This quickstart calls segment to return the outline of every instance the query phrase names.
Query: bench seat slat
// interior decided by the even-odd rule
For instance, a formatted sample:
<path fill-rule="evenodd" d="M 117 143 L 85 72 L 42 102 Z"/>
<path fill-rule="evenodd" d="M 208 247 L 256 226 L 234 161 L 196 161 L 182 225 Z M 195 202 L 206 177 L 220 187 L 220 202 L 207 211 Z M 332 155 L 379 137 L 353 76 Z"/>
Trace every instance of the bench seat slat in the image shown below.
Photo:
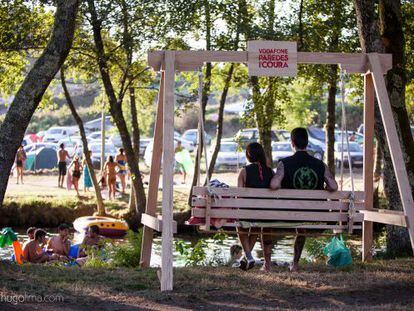
<path fill-rule="evenodd" d="M 284 200 L 266 199 L 224 198 L 222 199 L 213 199 L 211 202 L 211 207 L 238 208 L 265 209 L 286 209 L 309 210 L 331 210 L 340 211 L 338 210 L 347 211 L 348 209 L 348 203 L 337 201 L 316 201 L 294 200 Z M 194 207 L 206 207 L 206 199 L 193 197 L 191 204 Z M 355 203 L 354 207 L 358 210 L 364 209 L 364 203 Z"/>
<path fill-rule="evenodd" d="M 342 191 L 330 192 L 323 190 L 305 190 L 283 189 L 278 190 L 250 188 L 234 187 L 228 188 L 212 188 L 215 194 L 222 196 L 253 198 L 287 198 L 310 199 L 325 199 L 340 200 L 349 198 L 351 191 Z M 208 192 L 207 187 L 193 187 L 193 196 L 202 196 L 207 195 Z M 355 194 L 355 199 L 358 201 L 364 201 L 364 192 L 358 190 Z"/>
<path fill-rule="evenodd" d="M 266 220 L 301 221 L 324 222 L 324 221 L 345 222 L 348 220 L 348 213 L 330 212 L 320 212 L 298 211 L 287 211 L 265 210 L 254 210 L 232 209 L 212 209 L 209 215 L 213 218 L 242 219 Z M 205 218 L 206 212 L 204 208 L 193 208 L 191 212 L 193 217 Z M 354 218 L 354 222 L 360 221 L 362 214 L 357 213 Z"/>

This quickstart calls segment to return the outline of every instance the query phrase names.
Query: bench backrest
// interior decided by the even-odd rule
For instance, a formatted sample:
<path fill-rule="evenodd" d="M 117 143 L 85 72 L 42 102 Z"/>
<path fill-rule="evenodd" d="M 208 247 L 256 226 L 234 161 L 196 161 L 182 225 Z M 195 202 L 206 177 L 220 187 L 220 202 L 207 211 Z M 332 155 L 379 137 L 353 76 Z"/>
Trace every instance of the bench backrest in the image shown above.
<path fill-rule="evenodd" d="M 302 223 L 303 228 L 327 229 L 332 228 L 347 227 L 349 217 L 348 213 L 351 191 L 342 191 L 330 192 L 322 190 L 292 190 L 288 189 L 276 190 L 232 187 L 228 188 L 210 188 L 213 195 L 209 195 L 208 187 L 194 187 L 192 199 L 192 215 L 198 217 L 206 219 L 206 228 L 210 228 L 210 222 L 211 218 L 215 218 L 236 219 L 241 220 L 245 219 L 282 221 L 286 223 L 286 228 L 292 227 L 292 223 Z M 358 211 L 364 209 L 364 192 L 354 192 L 354 210 Z M 357 212 L 352 218 L 352 222 L 361 222 L 363 219 L 363 215 Z M 316 224 L 321 222 L 326 224 Z"/>

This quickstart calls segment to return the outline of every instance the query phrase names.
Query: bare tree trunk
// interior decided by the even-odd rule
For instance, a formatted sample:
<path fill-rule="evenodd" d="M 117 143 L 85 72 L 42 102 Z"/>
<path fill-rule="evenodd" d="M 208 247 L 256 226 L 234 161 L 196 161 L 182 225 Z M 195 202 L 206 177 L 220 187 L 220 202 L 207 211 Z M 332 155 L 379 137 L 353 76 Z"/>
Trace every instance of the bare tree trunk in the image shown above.
<path fill-rule="evenodd" d="M 140 132 L 137 113 L 136 102 L 135 90 L 134 86 L 129 88 L 130 102 L 131 117 L 132 129 L 132 144 L 134 153 L 137 160 L 138 170 L 139 169 L 140 139 Z M 137 206 L 145 206 L 146 202 L 145 190 L 141 181 L 142 188 L 138 189 L 138 190 L 131 186 L 131 198 L 129 207 L 131 212 L 135 211 Z M 135 198 L 139 198 L 138 202 L 135 201 Z M 135 192 L 138 192 L 138 195 L 135 195 Z"/>
<path fill-rule="evenodd" d="M 51 37 L 45 49 L 28 74 L 15 96 L 6 115 L 5 119 L 0 128 L 0 205 L 2 205 L 7 187 L 10 171 L 13 164 L 16 152 L 23 139 L 26 130 L 32 116 L 39 104 L 45 91 L 65 60 L 71 48 L 73 39 L 79 2 L 78 0 L 56 0 L 57 7 L 54 19 L 54 24 Z"/>
<path fill-rule="evenodd" d="M 326 147 L 327 165 L 332 174 L 335 175 L 335 160 L 334 155 L 335 133 L 336 115 L 335 117 L 336 101 L 337 86 L 338 76 L 338 65 L 330 65 L 328 89 L 327 114 L 326 112 Z"/>
<path fill-rule="evenodd" d="M 298 48 L 297 46 L 298 51 L 302 51 L 304 47 L 304 43 L 303 39 L 304 35 L 303 28 L 303 8 L 304 0 L 301 0 L 300 2 L 298 18 L 299 19 L 298 34 L 299 39 L 298 40 Z"/>
<path fill-rule="evenodd" d="M 204 82 L 202 94 L 201 105 L 203 120 L 205 123 L 205 118 L 206 106 L 208 102 L 208 98 L 210 94 L 211 83 L 212 69 L 212 64 L 207 62 L 206 67 L 206 73 L 204 77 Z M 196 187 L 198 176 L 197 172 L 200 168 L 201 163 L 200 162 L 203 152 L 204 144 L 204 140 L 203 142 L 204 132 L 198 142 L 197 148 L 194 168 L 194 172 L 190 194 L 188 198 L 188 205 L 191 206 L 192 190 L 195 185 Z M 212 25 L 211 21 L 209 0 L 204 0 L 203 2 L 205 19 L 206 41 L 206 50 L 211 50 L 211 29 Z M 199 132 L 200 130 L 200 124 L 199 126 Z"/>
<path fill-rule="evenodd" d="M 213 173 L 217 157 L 220 149 L 222 136 L 223 132 L 223 126 L 224 108 L 228 92 L 232 78 L 234 70 L 234 63 L 232 63 L 227 74 L 224 85 L 220 100 L 219 107 L 218 119 L 217 124 L 217 129 L 216 142 L 210 161 L 207 174 L 209 180 Z M 207 182 L 207 177 L 206 180 Z"/>
<path fill-rule="evenodd" d="M 65 79 L 64 66 L 62 66 L 60 70 L 61 83 L 67 103 L 76 122 L 79 128 L 81 138 L 83 146 L 83 151 L 92 181 L 95 192 L 97 204 L 97 209 L 98 215 L 103 216 L 106 214 L 102 196 L 99 185 L 93 166 L 91 158 L 89 152 L 88 144 L 85 131 L 83 122 L 76 110 L 69 92 L 67 87 Z"/>
<path fill-rule="evenodd" d="M 133 149 L 130 136 L 122 110 L 122 102 L 117 99 L 113 85 L 110 77 L 108 64 L 101 32 L 101 22 L 98 18 L 94 1 L 92 0 L 87 0 L 88 4 L 95 45 L 95 51 L 97 58 L 98 65 L 105 90 L 110 106 L 110 111 L 119 132 L 131 172 L 131 180 L 135 189 L 143 189 L 141 174 L 138 167 L 138 159 L 136 159 Z M 145 204 L 141 205 L 137 205 L 136 216 L 132 215 L 129 217 L 130 227 L 133 229 L 137 229 L 140 219 L 141 214 L 145 212 Z M 135 198 L 136 202 L 141 202 L 141 198 L 138 197 L 139 193 L 135 190 Z"/>

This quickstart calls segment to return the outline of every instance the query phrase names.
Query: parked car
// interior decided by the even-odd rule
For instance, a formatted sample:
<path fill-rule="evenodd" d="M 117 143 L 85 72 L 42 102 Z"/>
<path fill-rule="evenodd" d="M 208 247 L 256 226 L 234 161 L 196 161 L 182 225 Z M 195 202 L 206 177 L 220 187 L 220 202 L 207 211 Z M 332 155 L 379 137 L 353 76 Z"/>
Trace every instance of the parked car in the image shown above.
<path fill-rule="evenodd" d="M 102 144 L 100 143 L 92 143 L 90 144 L 89 145 L 89 151 L 90 149 L 92 153 L 91 160 L 92 158 L 93 167 L 97 169 L 101 168 L 101 154 Z M 117 153 L 117 151 L 113 144 L 109 143 L 105 144 L 105 153 L 104 151 L 105 157 L 105 162 L 107 157 L 111 155 L 115 157 Z"/>
<path fill-rule="evenodd" d="M 250 143 L 254 142 L 258 142 L 260 137 L 259 138 L 259 133 L 258 129 L 254 128 L 249 128 L 251 129 L 242 129 L 237 132 L 234 138 L 234 141 L 238 143 L 242 148 L 244 148 Z M 282 140 L 277 137 L 275 130 L 274 132 L 272 129 L 271 134 L 271 138 L 272 142 L 276 142 Z"/>
<path fill-rule="evenodd" d="M 198 143 L 198 130 L 196 129 L 189 129 L 183 133 L 182 138 L 192 142 L 195 145 L 199 144 Z M 211 136 L 206 133 L 205 134 L 205 138 L 207 145 L 210 145 L 211 143 Z"/>
<path fill-rule="evenodd" d="M 272 144 L 272 159 L 273 163 L 276 163 L 281 159 L 285 158 L 294 154 L 294 152 L 293 150 L 290 142 L 276 142 Z"/>
<path fill-rule="evenodd" d="M 150 139 L 150 141 L 148 144 L 145 149 L 144 156 L 144 162 L 146 166 L 150 167 L 151 165 L 152 156 L 153 150 L 153 139 Z M 178 137 L 174 137 L 174 149 L 177 145 L 177 141 L 181 141 L 182 147 L 189 151 L 190 152 L 194 151 L 195 147 L 192 144 L 192 143 L 184 139 Z"/>
<path fill-rule="evenodd" d="M 352 165 L 353 166 L 357 167 L 358 166 L 363 166 L 363 150 L 359 144 L 355 142 L 350 142 L 349 145 L 350 157 L 351 157 L 350 161 Z M 341 166 L 341 157 L 342 143 L 340 142 L 336 142 L 334 146 L 335 153 L 334 155 L 335 159 L 335 163 L 338 168 Z M 347 149 L 347 145 L 348 144 L 344 143 L 343 148 L 344 152 L 343 157 L 344 161 L 344 165 L 345 167 L 349 167 L 349 162 Z"/>
<path fill-rule="evenodd" d="M 88 142 L 101 142 L 102 138 L 102 132 L 100 131 L 97 131 L 90 133 L 87 137 Z M 108 140 L 108 138 L 106 135 L 106 140 Z"/>
<path fill-rule="evenodd" d="M 123 147 L 122 141 L 120 135 L 116 133 L 116 134 L 111 135 L 108 141 L 112 144 L 117 148 L 119 148 Z M 140 138 L 140 148 L 139 153 L 140 157 L 143 157 L 145 153 L 146 148 L 151 141 L 153 139 L 141 137 L 143 138 Z"/>
<path fill-rule="evenodd" d="M 62 139 L 66 138 L 76 133 L 78 129 L 76 126 L 72 126 L 74 127 L 52 127 L 47 130 L 43 138 L 43 142 L 51 142 L 56 143 Z"/>
<path fill-rule="evenodd" d="M 219 153 L 218 153 L 215 165 L 215 170 L 224 167 L 234 167 L 246 165 L 247 160 L 246 159 L 244 152 L 238 149 L 238 144 L 234 142 L 230 141 L 221 142 Z M 209 151 L 209 161 L 211 160 L 211 156 L 213 152 L 214 148 L 212 147 Z"/>
<path fill-rule="evenodd" d="M 318 145 L 314 144 L 311 140 L 310 142 L 309 140 L 307 148 L 308 153 L 315 157 L 316 158 L 320 160 L 323 160 L 324 154 L 324 149 L 323 149 Z"/>

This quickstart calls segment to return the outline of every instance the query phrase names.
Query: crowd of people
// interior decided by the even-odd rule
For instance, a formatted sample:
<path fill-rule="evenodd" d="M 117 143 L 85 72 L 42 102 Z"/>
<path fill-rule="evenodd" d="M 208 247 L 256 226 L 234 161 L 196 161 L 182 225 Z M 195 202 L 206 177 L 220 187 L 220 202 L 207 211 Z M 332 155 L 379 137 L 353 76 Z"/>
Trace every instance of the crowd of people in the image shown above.
<path fill-rule="evenodd" d="M 63 188 L 65 178 L 71 179 L 70 180 L 68 188 L 70 189 L 72 184 L 76 192 L 79 197 L 79 181 L 83 175 L 83 183 L 84 191 L 88 192 L 93 185 L 91 176 L 85 155 L 81 160 L 79 156 L 75 155 L 72 158 L 62 143 L 58 152 L 58 166 L 59 172 L 58 183 L 58 187 Z M 127 161 L 123 148 L 120 148 L 115 158 L 112 156 L 108 156 L 107 160 L 104 165 L 101 177 L 99 183 L 101 189 L 108 189 L 108 199 L 114 199 L 117 188 L 117 180 L 119 177 L 120 187 L 120 192 L 124 194 L 126 187 L 126 178 L 128 174 Z M 89 151 L 89 159 L 91 156 L 91 151 Z M 68 163 L 71 158 L 72 160 L 68 166 Z"/>
<path fill-rule="evenodd" d="M 58 228 L 58 234 L 48 239 L 48 233 L 44 230 L 40 228 L 30 227 L 27 231 L 28 240 L 23 243 L 23 256 L 25 261 L 31 263 L 64 262 L 66 263 L 72 261 L 79 265 L 83 265 L 86 261 L 88 257 L 88 249 L 93 248 L 98 249 L 102 247 L 102 238 L 99 234 L 99 227 L 95 225 L 89 227 L 85 234 L 82 243 L 76 248 L 77 250 L 76 254 L 70 254 L 71 242 L 69 238 L 70 228 L 68 225 L 63 223 Z"/>

